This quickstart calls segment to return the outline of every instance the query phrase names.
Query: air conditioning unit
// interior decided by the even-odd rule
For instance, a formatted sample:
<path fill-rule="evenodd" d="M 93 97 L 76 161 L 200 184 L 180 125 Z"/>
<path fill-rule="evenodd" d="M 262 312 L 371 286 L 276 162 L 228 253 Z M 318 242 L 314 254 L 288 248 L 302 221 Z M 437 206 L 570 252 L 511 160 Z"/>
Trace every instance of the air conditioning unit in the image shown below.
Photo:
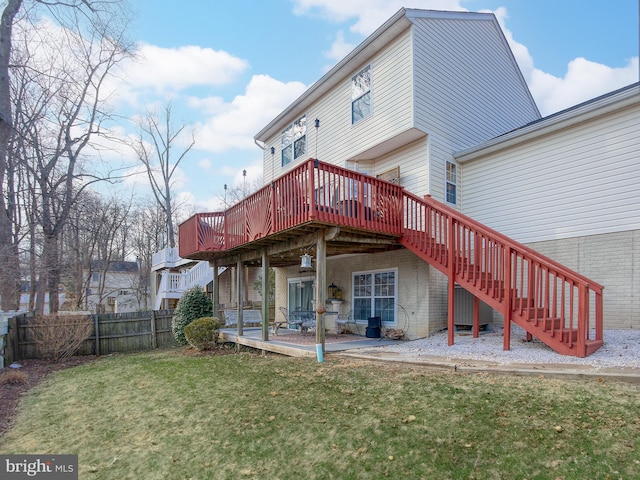
<path fill-rule="evenodd" d="M 116 298 L 114 297 L 108 297 L 108 305 L 115 305 L 116 303 Z"/>

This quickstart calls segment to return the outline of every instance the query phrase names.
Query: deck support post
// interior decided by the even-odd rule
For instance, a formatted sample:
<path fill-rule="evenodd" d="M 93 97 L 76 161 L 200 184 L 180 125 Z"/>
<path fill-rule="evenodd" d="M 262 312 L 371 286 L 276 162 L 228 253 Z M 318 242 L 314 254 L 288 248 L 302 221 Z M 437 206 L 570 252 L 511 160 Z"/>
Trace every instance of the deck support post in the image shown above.
<path fill-rule="evenodd" d="M 513 293 L 511 283 L 511 276 L 512 274 L 511 269 L 512 265 L 511 260 L 511 247 L 506 246 L 504 249 L 504 296 L 503 319 L 503 350 L 510 350 L 510 329 L 512 310 L 512 301 Z"/>
<path fill-rule="evenodd" d="M 474 295 L 473 300 L 473 338 L 479 338 L 480 318 L 480 301 L 478 297 Z"/>
<path fill-rule="evenodd" d="M 218 274 L 217 261 L 218 260 L 214 259 L 208 262 L 213 271 L 212 292 L 213 317 L 220 318 L 220 310 L 219 287 L 219 281 Z"/>
<path fill-rule="evenodd" d="M 449 215 L 447 224 L 448 230 L 448 257 L 447 261 L 448 273 L 448 345 L 452 346 L 454 343 L 455 317 L 455 312 L 454 308 L 455 302 L 455 260 L 456 256 L 455 245 L 455 234 L 454 230 L 455 226 L 453 216 Z"/>
<path fill-rule="evenodd" d="M 243 333 L 243 295 L 244 275 L 242 275 L 243 271 L 243 263 L 240 254 L 237 259 L 236 269 L 236 290 L 237 312 L 237 335 L 242 337 Z"/>
<path fill-rule="evenodd" d="M 326 296 L 325 288 L 326 282 L 326 243 L 324 231 L 319 231 L 317 236 L 316 247 L 316 348 L 318 348 L 318 361 L 321 362 L 324 357 L 325 349 L 325 307 L 324 303 Z"/>
<path fill-rule="evenodd" d="M 271 288 L 269 270 L 270 269 L 269 260 L 266 249 L 262 249 L 262 289 L 261 293 L 262 297 L 262 341 L 269 341 L 268 327 L 269 321 L 269 292 Z"/>

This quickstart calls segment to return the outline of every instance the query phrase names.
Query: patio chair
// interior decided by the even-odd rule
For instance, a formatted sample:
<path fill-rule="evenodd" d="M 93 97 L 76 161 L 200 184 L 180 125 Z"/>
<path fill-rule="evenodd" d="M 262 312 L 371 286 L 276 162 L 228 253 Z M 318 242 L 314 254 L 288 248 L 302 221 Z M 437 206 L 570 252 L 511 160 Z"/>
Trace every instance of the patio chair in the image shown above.
<path fill-rule="evenodd" d="M 335 321 L 337 327 L 340 333 L 354 333 L 349 325 L 351 325 L 357 329 L 356 321 L 353 318 L 352 310 L 343 314 L 339 314 Z"/>
<path fill-rule="evenodd" d="M 283 316 L 284 317 L 288 328 L 299 329 L 300 329 L 302 325 L 302 321 L 295 316 L 290 314 L 288 310 L 289 309 L 283 308 L 285 307 L 280 307 L 280 310 Z"/>

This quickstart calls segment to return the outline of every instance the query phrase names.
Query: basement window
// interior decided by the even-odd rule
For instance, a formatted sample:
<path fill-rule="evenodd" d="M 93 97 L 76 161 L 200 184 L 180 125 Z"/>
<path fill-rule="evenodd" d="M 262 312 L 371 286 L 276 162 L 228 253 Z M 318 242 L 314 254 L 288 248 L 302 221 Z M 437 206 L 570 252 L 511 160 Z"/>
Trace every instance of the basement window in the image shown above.
<path fill-rule="evenodd" d="M 357 321 L 366 321 L 371 317 L 380 316 L 384 327 L 395 326 L 397 323 L 397 269 L 392 270 L 386 270 L 363 272 L 357 272 L 353 274 L 353 318 Z"/>

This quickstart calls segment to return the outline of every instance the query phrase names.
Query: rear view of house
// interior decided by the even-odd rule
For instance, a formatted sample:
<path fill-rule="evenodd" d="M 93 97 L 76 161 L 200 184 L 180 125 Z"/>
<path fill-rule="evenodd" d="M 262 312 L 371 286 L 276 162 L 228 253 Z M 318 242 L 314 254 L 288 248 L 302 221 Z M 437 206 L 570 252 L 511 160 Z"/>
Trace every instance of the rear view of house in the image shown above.
<path fill-rule="evenodd" d="M 515 323 L 563 354 L 586 356 L 602 345 L 603 313 L 603 285 L 522 244 L 532 237 L 518 235 L 517 228 L 499 221 L 520 208 L 516 190 L 502 182 L 515 176 L 502 175 L 528 160 L 516 150 L 493 161 L 502 138 L 512 139 L 523 126 L 553 123 L 541 117 L 496 19 L 492 14 L 401 9 L 257 134 L 255 140 L 263 146 L 265 187 L 225 212 L 196 215 L 180 226 L 180 257 L 210 261 L 215 267 L 276 269 L 276 310 L 312 312 L 320 325 L 337 329 L 336 318 L 348 318 L 362 335 L 375 318 L 385 327 L 402 330 L 408 338 L 419 338 L 448 327 L 450 344 L 454 341 L 456 313 L 467 299 L 477 334 L 481 313 L 493 308 L 489 321 L 505 322 L 505 348 L 509 347 L 510 324 Z M 340 299 L 328 294 L 328 285 L 341 290 Z"/>

